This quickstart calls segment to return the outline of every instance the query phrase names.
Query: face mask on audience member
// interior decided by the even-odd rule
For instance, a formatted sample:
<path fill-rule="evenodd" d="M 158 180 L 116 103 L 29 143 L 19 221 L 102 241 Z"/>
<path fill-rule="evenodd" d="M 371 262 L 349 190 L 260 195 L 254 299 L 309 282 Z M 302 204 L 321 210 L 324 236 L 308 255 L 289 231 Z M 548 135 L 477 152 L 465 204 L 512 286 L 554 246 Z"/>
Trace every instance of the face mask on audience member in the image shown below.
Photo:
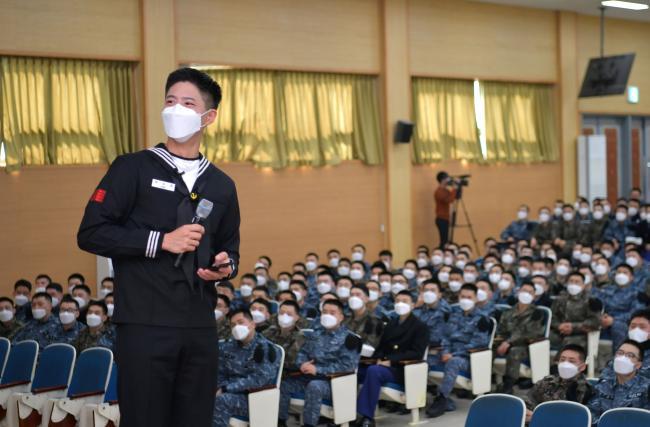
<path fill-rule="evenodd" d="M 438 273 L 438 280 L 442 283 L 448 283 L 449 279 L 449 273 L 445 271 L 443 271 Z"/>
<path fill-rule="evenodd" d="M 338 267 L 340 259 L 341 258 L 335 257 L 331 258 L 330 257 L 329 264 L 330 266 L 335 268 Z"/>
<path fill-rule="evenodd" d="M 317 269 L 317 263 L 314 261 L 307 261 L 305 264 L 307 271 L 311 272 Z"/>
<path fill-rule="evenodd" d="M 586 264 L 588 264 L 591 260 L 591 255 L 587 253 L 581 253 L 580 258 L 581 263 Z"/>
<path fill-rule="evenodd" d="M 482 289 L 478 289 L 477 292 L 477 299 L 479 302 L 483 302 L 487 300 L 488 296 L 487 292 Z"/>
<path fill-rule="evenodd" d="M 502 262 L 505 264 L 512 264 L 514 261 L 514 256 L 508 253 L 504 253 L 502 257 Z"/>
<path fill-rule="evenodd" d="M 519 267 L 518 270 L 519 277 L 526 277 L 530 275 L 530 270 L 526 267 Z"/>
<path fill-rule="evenodd" d="M 544 289 L 542 285 L 538 284 L 534 284 L 535 290 L 535 296 L 539 296 L 543 294 L 544 294 Z"/>
<path fill-rule="evenodd" d="M 647 341 L 649 336 L 648 332 L 647 332 L 642 329 L 637 327 L 633 329 L 629 330 L 628 335 L 629 339 L 636 341 L 636 342 L 643 343 Z"/>
<path fill-rule="evenodd" d="M 6 309 L 0 311 L 0 321 L 4 322 L 8 322 L 12 320 L 14 316 L 14 315 L 12 310 L 6 310 Z"/>
<path fill-rule="evenodd" d="M 617 221 L 619 222 L 623 222 L 626 220 L 627 216 L 625 212 L 617 212 L 615 216 Z"/>
<path fill-rule="evenodd" d="M 286 280 L 281 280 L 277 282 L 278 286 L 278 288 L 281 292 L 282 291 L 289 289 L 290 282 Z"/>
<path fill-rule="evenodd" d="M 569 267 L 563 264 L 559 264 L 556 268 L 556 270 L 557 274 L 561 276 L 565 276 L 569 274 Z"/>
<path fill-rule="evenodd" d="M 566 212 L 562 214 L 564 221 L 569 222 L 573 220 L 574 214 L 571 212 Z"/>
<path fill-rule="evenodd" d="M 462 283 L 459 281 L 457 281 L 453 280 L 455 281 L 450 281 L 448 285 L 450 290 L 455 293 L 459 291 L 462 286 Z"/>
<path fill-rule="evenodd" d="M 560 207 L 555 207 L 554 210 L 554 215 L 559 217 L 562 213 L 562 208 Z"/>
<path fill-rule="evenodd" d="M 626 259 L 626 263 L 632 267 L 637 267 L 639 264 L 637 257 L 629 256 Z"/>
<path fill-rule="evenodd" d="M 443 262 L 443 257 L 439 255 L 433 255 L 431 259 L 432 259 L 432 263 L 434 266 L 438 266 L 442 264 Z"/>
<path fill-rule="evenodd" d="M 396 283 L 392 285 L 391 292 L 396 295 L 398 293 L 406 289 L 406 287 L 400 283 Z"/>
<path fill-rule="evenodd" d="M 64 325 L 68 325 L 74 322 L 75 321 L 75 317 L 74 313 L 65 311 L 61 311 L 59 314 L 59 318 L 62 324 Z"/>
<path fill-rule="evenodd" d="M 572 255 L 573 259 L 579 260 L 581 256 L 582 253 L 581 252 L 579 249 L 572 251 Z"/>
<path fill-rule="evenodd" d="M 378 300 L 379 296 L 379 294 L 378 292 L 373 290 L 369 290 L 369 298 L 368 296 L 369 301 L 373 302 Z"/>
<path fill-rule="evenodd" d="M 320 319 L 321 325 L 327 329 L 331 329 L 337 326 L 337 322 L 338 322 L 335 316 L 328 314 L 323 314 Z"/>
<path fill-rule="evenodd" d="M 604 215 L 603 211 L 599 210 L 597 210 L 593 212 L 593 218 L 596 220 L 600 220 L 602 219 Z"/>
<path fill-rule="evenodd" d="M 238 324 L 233 327 L 231 331 L 232 333 L 233 338 L 238 341 L 241 341 L 247 338 L 250 332 L 249 328 L 248 327 L 244 325 Z"/>
<path fill-rule="evenodd" d="M 303 298 L 302 293 L 301 293 L 297 291 L 292 291 L 295 297 L 296 297 L 296 301 L 298 302 L 302 301 Z"/>
<path fill-rule="evenodd" d="M 20 294 L 18 295 L 16 295 L 14 299 L 17 306 L 21 306 L 25 304 L 29 301 L 29 298 L 27 296 Z"/>
<path fill-rule="evenodd" d="M 241 285 L 239 290 L 242 297 L 247 297 L 251 295 L 252 293 L 252 287 L 248 285 Z"/>
<path fill-rule="evenodd" d="M 432 291 L 427 291 L 423 293 L 423 301 L 427 304 L 433 304 L 437 301 L 438 297 L 436 293 Z"/>
<path fill-rule="evenodd" d="M 222 311 L 218 309 L 215 309 L 214 312 L 215 316 L 215 320 L 220 320 L 223 316 L 224 315 Z"/>
<path fill-rule="evenodd" d="M 547 223 L 550 219 L 550 215 L 547 213 L 545 212 L 541 212 L 539 216 L 539 221 L 542 223 Z"/>
<path fill-rule="evenodd" d="M 408 268 L 404 268 L 402 272 L 406 279 L 410 280 L 414 278 L 416 274 L 416 272 L 412 269 Z"/>
<path fill-rule="evenodd" d="M 278 317 L 278 323 L 281 328 L 288 328 L 294 325 L 295 321 L 294 317 L 290 315 L 285 313 L 286 314 L 280 314 Z"/>
<path fill-rule="evenodd" d="M 466 261 L 462 260 L 457 260 L 455 264 L 456 267 L 462 270 L 465 266 L 466 265 Z"/>
<path fill-rule="evenodd" d="M 498 283 L 498 287 L 500 291 L 507 291 L 509 288 L 510 290 L 511 285 L 510 281 L 506 279 L 501 279 Z"/>
<path fill-rule="evenodd" d="M 601 276 L 607 274 L 608 271 L 607 266 L 606 266 L 602 264 L 598 264 L 594 269 L 596 274 Z"/>
<path fill-rule="evenodd" d="M 622 375 L 626 375 L 631 374 L 635 370 L 635 366 L 633 362 L 629 358 L 625 356 L 617 356 L 614 360 L 614 371 L 618 374 Z"/>
<path fill-rule="evenodd" d="M 351 310 L 359 310 L 364 307 L 364 303 L 362 299 L 356 296 L 354 296 L 349 298 L 348 304 Z"/>
<path fill-rule="evenodd" d="M 258 310 L 252 310 L 251 313 L 253 320 L 256 324 L 263 323 L 266 319 L 265 314 Z"/>
<path fill-rule="evenodd" d="M 426 258 L 418 258 L 417 261 L 416 261 L 419 268 L 423 268 L 427 266 L 428 262 Z"/>
<path fill-rule="evenodd" d="M 358 269 L 352 269 L 350 272 L 350 278 L 353 280 L 360 280 L 363 278 L 364 274 L 364 273 L 362 270 Z"/>
<path fill-rule="evenodd" d="M 447 265 L 451 266 L 453 263 L 453 257 L 449 256 L 445 257 L 444 256 L 443 262 L 446 266 Z"/>
<path fill-rule="evenodd" d="M 463 274 L 463 280 L 467 283 L 473 283 L 477 280 L 476 275 L 472 272 L 466 272 L 464 273 Z"/>
<path fill-rule="evenodd" d="M 257 284 L 260 286 L 264 286 L 267 282 L 267 280 L 265 276 L 261 275 L 258 275 L 256 276 L 257 280 Z"/>
<path fill-rule="evenodd" d="M 325 282 L 319 282 L 317 286 L 317 289 L 320 294 L 324 294 L 331 291 L 331 286 L 329 283 Z"/>
<path fill-rule="evenodd" d="M 522 304 L 527 305 L 531 304 L 534 298 L 532 294 L 529 293 L 524 291 L 520 291 L 518 294 L 518 301 Z"/>
<path fill-rule="evenodd" d="M 517 214 L 517 218 L 520 220 L 525 220 L 528 216 L 528 212 L 524 210 L 519 210 Z"/>
<path fill-rule="evenodd" d="M 580 215 L 583 216 L 587 216 L 589 213 L 589 208 L 585 207 L 580 207 L 579 210 Z"/>
<path fill-rule="evenodd" d="M 501 274 L 497 272 L 493 272 L 495 273 L 490 273 L 489 278 L 490 282 L 493 284 L 498 284 L 501 279 Z"/>
<path fill-rule="evenodd" d="M 337 288 L 336 292 L 338 297 L 341 298 L 346 299 L 344 298 L 349 298 L 350 294 L 350 288 L 349 288 L 342 286 L 338 288 Z"/>
<path fill-rule="evenodd" d="M 382 292 L 383 293 L 387 293 L 391 291 L 391 282 L 387 281 L 383 281 L 381 282 L 380 283 L 380 288 Z"/>
<path fill-rule="evenodd" d="M 620 286 L 625 286 L 630 282 L 629 277 L 627 274 L 623 273 L 617 273 L 615 276 L 615 282 Z"/>
<path fill-rule="evenodd" d="M 582 288 L 580 285 L 574 284 L 568 284 L 567 287 L 567 291 L 570 295 L 574 296 L 578 295 L 582 292 Z"/>
<path fill-rule="evenodd" d="M 342 265 L 337 268 L 337 272 L 339 275 L 340 276 L 348 276 L 350 273 L 350 267 L 349 267 Z"/>
<path fill-rule="evenodd" d="M 362 261 L 364 257 L 364 256 L 363 252 L 359 252 L 359 251 L 352 253 L 351 257 L 353 261 Z"/>
<path fill-rule="evenodd" d="M 46 288 L 44 287 L 39 287 L 35 289 L 35 294 L 38 293 L 46 292 Z"/>
<path fill-rule="evenodd" d="M 95 314 L 88 314 L 86 317 L 86 322 L 89 327 L 98 327 L 102 325 L 102 319 L 99 315 Z"/>
<path fill-rule="evenodd" d="M 469 311 L 473 309 L 475 305 L 474 301 L 468 298 L 463 298 L 459 300 L 459 304 L 460 308 L 464 311 Z"/>
<path fill-rule="evenodd" d="M 635 207 L 632 206 L 628 208 L 628 214 L 630 217 L 634 217 L 638 212 L 638 209 Z"/>
<path fill-rule="evenodd" d="M 33 309 L 32 310 L 32 315 L 34 319 L 39 320 L 45 317 L 46 313 L 46 310 L 41 308 L 35 308 Z"/>
<path fill-rule="evenodd" d="M 394 307 L 395 313 L 396 313 L 401 316 L 408 314 L 411 310 L 411 308 L 409 304 L 402 302 L 397 302 Z"/>
<path fill-rule="evenodd" d="M 567 380 L 573 378 L 577 375 L 579 370 L 577 366 L 570 362 L 566 361 L 558 363 L 558 372 L 561 378 Z"/>

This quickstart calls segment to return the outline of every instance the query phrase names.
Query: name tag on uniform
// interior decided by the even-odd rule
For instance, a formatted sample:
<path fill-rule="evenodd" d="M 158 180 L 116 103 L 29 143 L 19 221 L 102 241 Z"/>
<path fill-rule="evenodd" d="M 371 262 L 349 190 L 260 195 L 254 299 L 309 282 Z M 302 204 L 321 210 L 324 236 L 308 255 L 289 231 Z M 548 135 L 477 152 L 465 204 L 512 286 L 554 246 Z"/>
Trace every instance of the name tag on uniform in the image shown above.
<path fill-rule="evenodd" d="M 173 192 L 174 190 L 175 192 L 175 184 L 173 183 L 163 181 L 156 179 L 152 179 L 152 183 L 151 186 L 157 188 Z"/>

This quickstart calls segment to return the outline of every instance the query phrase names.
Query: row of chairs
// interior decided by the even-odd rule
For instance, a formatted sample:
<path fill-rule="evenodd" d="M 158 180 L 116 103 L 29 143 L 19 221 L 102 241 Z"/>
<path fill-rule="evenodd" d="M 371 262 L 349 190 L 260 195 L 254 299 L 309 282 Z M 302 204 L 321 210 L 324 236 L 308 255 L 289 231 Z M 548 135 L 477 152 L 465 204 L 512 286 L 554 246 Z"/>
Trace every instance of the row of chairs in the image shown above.
<path fill-rule="evenodd" d="M 55 426 L 65 427 L 78 425 L 82 427 L 113 427 L 119 425 L 119 408 L 117 404 L 117 372 L 111 350 L 104 348 L 91 348 L 81 352 L 78 358 L 74 347 L 68 344 L 58 343 L 47 346 L 39 353 L 39 346 L 37 342 L 28 340 L 12 344 L 5 338 L 0 338 L 0 376 L 0 422 L 2 426 L 17 427 Z"/>
<path fill-rule="evenodd" d="M 477 397 L 472 403 L 464 427 L 521 427 L 525 426 L 526 410 L 525 402 L 519 397 L 505 394 L 490 394 Z M 534 409 L 529 427 L 590 427 L 592 423 L 591 414 L 587 407 L 578 403 L 566 401 L 553 401 L 540 404 Z M 638 427 L 650 425 L 650 411 L 642 409 L 630 408 L 618 408 L 605 411 L 598 421 L 598 427 Z"/>

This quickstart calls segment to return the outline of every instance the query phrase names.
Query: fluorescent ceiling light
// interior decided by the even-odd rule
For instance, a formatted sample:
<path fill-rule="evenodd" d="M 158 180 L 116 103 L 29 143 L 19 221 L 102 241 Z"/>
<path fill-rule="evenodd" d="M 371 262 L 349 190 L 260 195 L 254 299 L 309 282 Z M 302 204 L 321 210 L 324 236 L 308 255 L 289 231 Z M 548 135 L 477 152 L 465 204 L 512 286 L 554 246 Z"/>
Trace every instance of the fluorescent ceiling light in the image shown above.
<path fill-rule="evenodd" d="M 642 10 L 647 10 L 650 5 L 641 3 L 635 2 L 615 0 L 606 0 L 601 2 L 602 7 L 603 6 L 617 8 L 628 9 L 637 11 Z"/>

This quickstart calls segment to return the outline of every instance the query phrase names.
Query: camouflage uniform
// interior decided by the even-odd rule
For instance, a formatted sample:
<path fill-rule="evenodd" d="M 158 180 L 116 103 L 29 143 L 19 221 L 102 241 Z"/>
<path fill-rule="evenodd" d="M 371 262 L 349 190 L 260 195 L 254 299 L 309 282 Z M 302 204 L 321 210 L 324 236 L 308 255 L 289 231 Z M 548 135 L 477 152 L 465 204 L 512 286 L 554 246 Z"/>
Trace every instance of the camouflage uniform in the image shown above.
<path fill-rule="evenodd" d="M 608 219 L 604 218 L 600 220 L 592 220 L 591 226 L 589 230 L 590 240 L 592 246 L 598 244 L 602 242 L 603 238 L 604 231 L 607 225 Z"/>
<path fill-rule="evenodd" d="M 289 330 L 284 330 L 277 325 L 273 325 L 262 334 L 270 341 L 284 348 L 285 354 L 283 374 L 283 378 L 287 376 L 288 373 L 297 371 L 299 367 L 296 364 L 296 359 L 299 351 L 302 347 L 305 340 L 305 336 L 301 330 L 296 326 Z"/>
<path fill-rule="evenodd" d="M 17 342 L 25 340 L 35 340 L 39 345 L 39 351 L 41 351 L 50 344 L 61 342 L 60 336 L 61 330 L 60 320 L 51 314 L 46 320 L 41 319 L 39 320 L 33 319 L 30 321 L 14 335 L 13 342 Z"/>
<path fill-rule="evenodd" d="M 536 240 L 538 245 L 547 242 L 552 242 L 553 238 L 554 227 L 553 223 L 549 221 L 550 222 L 536 224 L 536 225 L 533 231 L 532 237 Z"/>
<path fill-rule="evenodd" d="M 225 315 L 222 318 L 216 321 L 218 338 L 220 340 L 226 340 L 230 338 L 231 336 L 231 329 L 228 321 Z"/>
<path fill-rule="evenodd" d="M 61 324 L 60 337 L 60 342 L 73 345 L 74 341 L 79 337 L 80 332 L 86 329 L 86 325 L 85 325 L 78 321 L 75 321 L 70 329 L 65 330 Z"/>
<path fill-rule="evenodd" d="M 12 319 L 10 324 L 8 326 L 1 322 L 0 323 L 0 336 L 8 339 L 12 341 L 15 334 L 25 325 L 16 319 Z"/>
<path fill-rule="evenodd" d="M 592 414 L 592 423 L 597 424 L 599 418 L 605 411 L 615 408 L 627 407 L 645 409 L 650 409 L 650 398 L 649 394 L 650 380 L 637 374 L 630 380 L 623 384 L 618 384 L 616 376 L 605 378 L 601 377 L 598 382 L 594 387 L 594 395 L 588 404 Z"/>
<path fill-rule="evenodd" d="M 583 244 L 583 245 L 592 247 L 594 245 L 593 234 L 592 236 L 593 220 L 589 216 L 583 217 L 577 214 L 576 220 L 578 223 L 578 227 L 580 235 L 579 243 Z"/>
<path fill-rule="evenodd" d="M 629 223 L 627 220 L 623 223 L 618 222 L 617 220 L 613 219 L 607 225 L 604 231 L 603 236 L 603 240 L 616 240 L 620 245 L 624 245 L 626 237 L 635 235 L 630 228 Z"/>
<path fill-rule="evenodd" d="M 502 240 L 507 240 L 511 238 L 516 241 L 521 240 L 530 240 L 532 234 L 531 229 L 535 224 L 526 220 L 517 220 L 510 223 L 502 232 L 500 236 Z"/>
<path fill-rule="evenodd" d="M 497 337 L 509 342 L 510 346 L 505 356 L 506 360 L 506 376 L 515 380 L 519 378 L 520 366 L 521 362 L 528 357 L 528 345 L 531 340 L 535 340 L 544 337 L 544 316 L 541 310 L 531 304 L 526 307 L 522 312 L 518 312 L 518 305 L 504 312 L 501 316 L 496 333 Z"/>
<path fill-rule="evenodd" d="M 489 335 L 491 328 L 491 324 L 490 320 L 475 310 L 465 313 L 458 307 L 453 307 L 451 314 L 446 324 L 442 338 L 442 354 L 449 354 L 453 357 L 444 364 L 444 377 L 439 392 L 448 398 L 452 390 L 458 375 L 461 370 L 465 371 L 469 370 L 469 350 L 482 348 L 486 348 L 489 343 Z"/>
<path fill-rule="evenodd" d="M 493 316 L 494 312 L 496 309 L 495 302 L 493 301 L 485 301 L 485 305 L 478 305 L 481 303 L 476 303 L 476 308 L 477 312 L 478 312 L 484 316 L 489 317 Z"/>
<path fill-rule="evenodd" d="M 550 338 L 552 347 L 557 348 L 567 344 L 577 344 L 585 348 L 587 347 L 587 332 L 597 330 L 600 326 L 600 308 L 601 304 L 596 300 L 589 298 L 589 294 L 585 290 L 574 297 L 568 294 L 562 294 L 553 301 Z M 559 325 L 567 322 L 572 324 L 572 331 L 571 335 L 565 336 L 560 334 L 558 330 Z"/>
<path fill-rule="evenodd" d="M 280 362 L 280 357 L 274 345 L 260 334 L 256 333 L 251 342 L 245 345 L 233 339 L 229 339 L 220 345 L 220 362 L 218 366 L 217 387 L 223 392 L 215 398 L 213 417 L 213 427 L 227 427 L 232 416 L 248 417 L 248 403 L 247 390 L 275 384 Z"/>
<path fill-rule="evenodd" d="M 574 245 L 581 239 L 580 230 L 580 225 L 575 219 L 568 222 L 561 219 L 556 225 L 554 229 L 553 240 L 558 239 L 564 240 L 566 243 L 562 250 L 562 254 L 567 255 L 571 254 Z"/>
<path fill-rule="evenodd" d="M 529 392 L 525 399 L 526 407 L 531 410 L 534 410 L 536 406 L 542 403 L 550 401 L 565 400 L 586 404 L 590 399 L 593 392 L 592 388 L 584 374 L 580 373 L 577 377 L 567 380 L 562 379 L 559 375 L 550 375 L 537 382 Z"/>
<path fill-rule="evenodd" d="M 21 306 L 17 306 L 16 309 L 15 318 L 22 323 L 25 324 L 32 320 L 33 320 L 31 309 L 31 304 L 28 302 Z"/>
<path fill-rule="evenodd" d="M 360 336 L 363 342 L 364 343 L 373 347 L 376 348 L 380 340 L 384 327 L 384 323 L 366 310 L 359 318 L 354 318 L 353 314 L 346 318 L 343 323 L 350 331 Z"/>
<path fill-rule="evenodd" d="M 423 322 L 429 330 L 429 347 L 431 351 L 441 346 L 447 320 L 449 318 L 451 311 L 451 306 L 444 300 L 439 300 L 434 307 L 424 305 L 414 310 L 413 314 Z M 428 355 L 427 360 L 430 367 L 432 367 L 439 364 L 439 355 Z"/>
<path fill-rule="evenodd" d="M 593 295 L 602 301 L 604 308 L 604 312 L 614 318 L 613 324 L 608 328 L 611 333 L 614 348 L 618 348 L 623 341 L 627 337 L 628 329 L 627 324 L 632 313 L 645 307 L 639 302 L 637 292 L 632 285 L 620 286 L 613 284 L 593 292 Z"/>
<path fill-rule="evenodd" d="M 313 360 L 317 370 L 316 376 L 306 375 L 288 378 L 281 383 L 281 390 L 279 418 L 285 421 L 288 417 L 289 405 L 292 394 L 304 393 L 304 403 L 303 416 L 304 424 L 317 425 L 320 413 L 320 406 L 323 399 L 330 398 L 331 392 L 330 382 L 326 375 L 341 372 L 352 372 L 357 368 L 361 341 L 344 326 L 340 326 L 334 330 L 316 329 L 307 339 L 303 348 L 299 351 L 295 364 L 300 367 L 303 363 Z"/>
<path fill-rule="evenodd" d="M 72 344 L 76 349 L 78 354 L 87 349 L 93 347 L 103 347 L 112 350 L 115 339 L 115 333 L 113 329 L 108 327 L 104 324 L 94 333 L 90 331 L 90 328 L 86 328 L 80 332 L 76 340 Z"/>

